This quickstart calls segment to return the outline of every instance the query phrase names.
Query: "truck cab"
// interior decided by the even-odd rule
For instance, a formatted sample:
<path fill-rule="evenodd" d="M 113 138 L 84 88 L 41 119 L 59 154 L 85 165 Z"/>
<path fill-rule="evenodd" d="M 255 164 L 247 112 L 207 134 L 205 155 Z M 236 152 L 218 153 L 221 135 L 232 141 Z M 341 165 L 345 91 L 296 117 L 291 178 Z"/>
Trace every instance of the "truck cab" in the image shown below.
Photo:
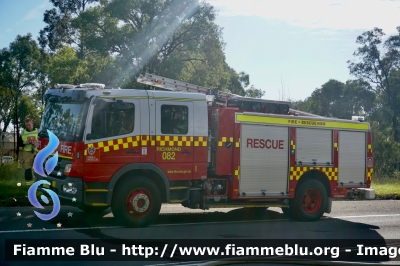
<path fill-rule="evenodd" d="M 60 144 L 57 149 L 59 161 L 53 171 L 44 177 L 35 173 L 37 180 L 44 179 L 49 181 L 53 190 L 57 192 L 63 202 L 86 210 L 103 209 L 113 205 L 113 201 L 135 202 L 133 198 L 141 198 L 131 209 L 135 212 L 135 208 L 142 210 L 134 217 L 143 216 L 144 207 L 156 200 L 153 210 L 159 209 L 161 202 L 182 202 L 189 198 L 191 181 L 205 179 L 207 175 L 208 157 L 207 130 L 207 104 L 205 95 L 201 94 L 122 89 L 100 88 L 83 85 L 73 87 L 62 85 L 58 88 L 50 89 L 45 94 L 46 106 L 39 132 L 40 145 L 39 149 L 46 147 L 49 141 L 47 129 L 58 137 Z M 135 179 L 140 175 L 146 184 L 140 194 L 125 195 L 125 199 L 115 199 L 127 181 Z"/>

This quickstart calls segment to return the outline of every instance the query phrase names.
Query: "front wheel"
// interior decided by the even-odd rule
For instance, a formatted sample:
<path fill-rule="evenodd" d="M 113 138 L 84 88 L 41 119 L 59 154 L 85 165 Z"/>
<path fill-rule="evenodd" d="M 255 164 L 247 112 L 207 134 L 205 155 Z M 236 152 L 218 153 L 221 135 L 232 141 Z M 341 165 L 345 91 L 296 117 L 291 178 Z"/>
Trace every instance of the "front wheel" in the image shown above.
<path fill-rule="evenodd" d="M 136 178 L 127 180 L 116 189 L 113 194 L 112 206 L 111 204 L 113 214 L 117 221 L 121 222 L 131 227 L 141 227 L 146 226 L 155 220 L 159 213 L 161 206 L 161 201 L 158 189 L 152 181 L 142 177 L 138 177 Z"/>
<path fill-rule="evenodd" d="M 324 186 L 319 181 L 315 180 L 309 180 L 304 183 L 300 185 L 296 192 L 294 203 L 294 208 L 293 210 L 296 218 L 302 221 L 313 221 L 317 220 L 322 216 L 325 211 L 328 202 L 327 193 Z"/>

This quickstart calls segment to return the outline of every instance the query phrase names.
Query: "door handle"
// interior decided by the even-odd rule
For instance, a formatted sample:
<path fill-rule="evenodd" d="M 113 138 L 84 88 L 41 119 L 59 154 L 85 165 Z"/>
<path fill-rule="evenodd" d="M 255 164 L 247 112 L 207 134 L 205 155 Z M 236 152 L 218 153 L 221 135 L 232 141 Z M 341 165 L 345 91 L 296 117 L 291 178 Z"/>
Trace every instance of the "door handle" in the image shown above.
<path fill-rule="evenodd" d="M 185 150 L 180 152 L 183 154 L 190 154 L 193 152 L 191 151 Z"/>
<path fill-rule="evenodd" d="M 139 153 L 139 151 L 137 150 L 127 150 L 126 153 L 130 154 Z"/>

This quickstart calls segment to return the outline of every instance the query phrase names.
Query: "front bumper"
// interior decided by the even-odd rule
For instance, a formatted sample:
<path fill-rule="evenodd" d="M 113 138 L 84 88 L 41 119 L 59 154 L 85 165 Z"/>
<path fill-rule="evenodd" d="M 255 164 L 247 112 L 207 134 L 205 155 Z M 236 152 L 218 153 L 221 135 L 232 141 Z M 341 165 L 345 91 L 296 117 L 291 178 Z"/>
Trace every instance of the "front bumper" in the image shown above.
<path fill-rule="evenodd" d="M 50 189 L 55 192 L 58 196 L 62 204 L 64 204 L 78 207 L 82 205 L 84 201 L 84 184 L 80 178 L 76 178 L 66 177 L 62 179 L 49 176 L 43 177 L 35 173 L 36 181 L 45 180 L 51 184 Z M 64 191 L 62 187 L 76 188 L 76 193 L 72 194 Z"/>

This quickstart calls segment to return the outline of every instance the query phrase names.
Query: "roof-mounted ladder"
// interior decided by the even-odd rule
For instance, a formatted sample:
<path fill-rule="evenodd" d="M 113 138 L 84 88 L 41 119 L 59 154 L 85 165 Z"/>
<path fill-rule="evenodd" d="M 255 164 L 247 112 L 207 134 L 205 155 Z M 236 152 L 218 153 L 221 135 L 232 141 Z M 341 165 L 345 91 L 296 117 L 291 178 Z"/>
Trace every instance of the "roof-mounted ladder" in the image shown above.
<path fill-rule="evenodd" d="M 228 100 L 231 102 L 235 101 L 237 105 L 240 102 L 246 102 L 254 104 L 276 104 L 289 106 L 290 102 L 284 101 L 277 101 L 247 97 L 245 97 L 235 94 L 221 91 L 215 88 L 209 88 L 180 81 L 156 75 L 152 74 L 145 73 L 144 75 L 140 75 L 137 82 L 144 84 L 161 88 L 172 91 L 189 92 L 196 93 L 200 93 L 208 95 L 207 101 L 214 101 L 214 99 L 221 104 L 222 103 L 224 105 L 229 104 Z"/>

